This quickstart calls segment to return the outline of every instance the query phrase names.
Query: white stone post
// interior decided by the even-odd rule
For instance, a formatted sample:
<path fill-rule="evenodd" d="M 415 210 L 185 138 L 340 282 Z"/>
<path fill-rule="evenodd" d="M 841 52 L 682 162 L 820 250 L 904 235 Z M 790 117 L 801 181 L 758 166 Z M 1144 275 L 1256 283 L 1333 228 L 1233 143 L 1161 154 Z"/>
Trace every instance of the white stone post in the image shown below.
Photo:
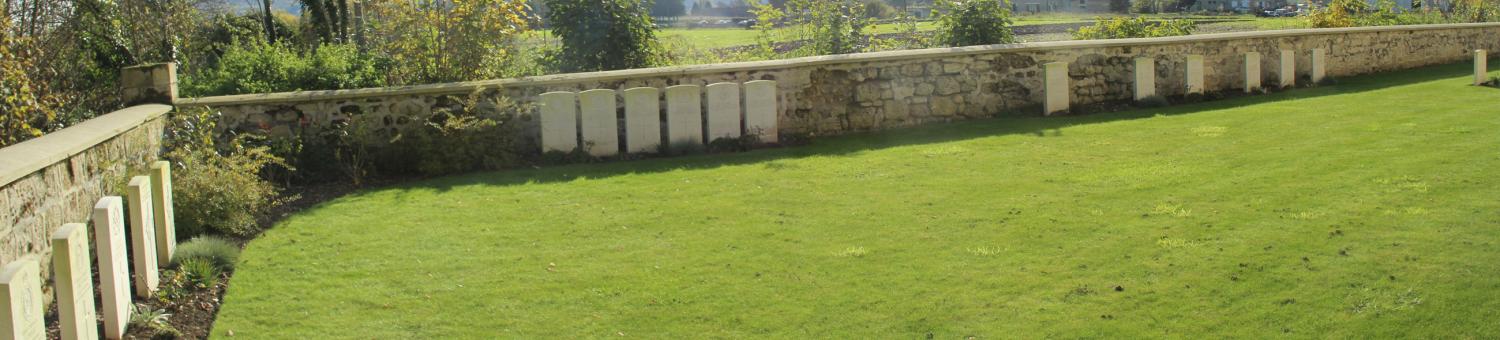
<path fill-rule="evenodd" d="M 175 246 L 177 242 L 175 232 L 175 215 L 173 211 L 172 188 L 170 162 L 164 161 L 157 161 L 152 164 L 150 173 L 152 185 L 153 211 L 155 219 L 155 231 L 157 242 L 157 253 L 158 263 L 170 263 L 175 251 Z"/>
<path fill-rule="evenodd" d="M 596 89 L 580 92 L 582 137 L 585 144 L 590 145 L 588 149 L 591 155 L 601 157 L 617 155 L 619 151 L 616 91 L 608 89 Z"/>
<path fill-rule="evenodd" d="M 643 87 L 624 90 L 626 114 L 626 151 L 632 153 L 657 151 L 662 139 L 661 128 L 660 91 L 656 88 Z"/>
<path fill-rule="evenodd" d="M 1260 89 L 1262 77 L 1260 52 L 1246 52 L 1244 60 L 1244 89 L 1247 94 L 1254 91 Z"/>
<path fill-rule="evenodd" d="M 1203 55 L 1188 55 L 1185 74 L 1187 90 L 1187 93 L 1194 94 L 1202 94 L 1205 90 L 1205 77 Z"/>
<path fill-rule="evenodd" d="M 745 83 L 745 133 L 758 134 L 760 143 L 771 143 L 779 141 L 778 130 L 778 110 L 777 85 L 775 81 L 758 80 Z"/>
<path fill-rule="evenodd" d="M 540 118 L 542 146 L 542 152 L 558 151 L 563 152 L 571 152 L 578 149 L 577 117 L 578 115 L 577 94 L 570 92 L 549 92 L 541 95 Z"/>
<path fill-rule="evenodd" d="M 1071 92 L 1069 83 L 1068 66 L 1068 62 L 1053 62 L 1044 65 L 1045 75 L 1044 81 L 1045 87 L 1044 93 L 1045 97 L 1044 108 L 1044 115 L 1050 115 L 1062 112 L 1066 112 L 1069 109 Z"/>
<path fill-rule="evenodd" d="M 32 339 L 41 340 L 47 338 L 43 315 L 43 298 L 40 288 L 40 272 L 39 265 L 35 260 L 27 259 L 10 262 L 0 269 L 0 339 Z"/>
<path fill-rule="evenodd" d="M 721 138 L 738 138 L 741 133 L 742 109 L 740 87 L 739 83 L 717 83 L 706 86 L 708 113 L 707 117 L 708 121 L 708 141 Z"/>
<path fill-rule="evenodd" d="M 674 144 L 681 143 L 704 144 L 703 133 L 702 100 L 699 85 L 678 85 L 667 88 L 667 111 L 669 142 Z"/>
<path fill-rule="evenodd" d="M 1139 101 L 1156 95 L 1156 84 L 1155 59 L 1146 57 L 1134 58 L 1134 99 Z"/>
<path fill-rule="evenodd" d="M 1323 49 L 1311 49 L 1311 79 L 1314 85 L 1321 83 L 1326 76 L 1326 51 Z"/>
<path fill-rule="evenodd" d="M 115 196 L 101 198 L 95 205 L 92 216 L 92 222 L 95 234 L 95 243 L 100 285 L 101 304 L 105 337 L 109 339 L 121 339 L 129 320 L 132 302 L 130 292 L 128 257 L 126 253 L 125 227 L 122 198 Z"/>
<path fill-rule="evenodd" d="M 1294 87 L 1296 80 L 1296 53 L 1292 50 L 1281 50 L 1279 84 L 1281 88 Z"/>
<path fill-rule="evenodd" d="M 150 298 L 156 290 L 159 280 L 157 264 L 154 221 L 153 213 L 151 209 L 151 181 L 149 177 L 143 176 L 136 176 L 128 184 L 128 198 L 132 242 L 131 250 L 136 270 L 135 275 L 135 292 L 137 297 Z"/>
<path fill-rule="evenodd" d="M 1474 50 L 1474 85 L 1482 85 L 1486 80 L 1488 72 L 1487 67 L 1487 51 L 1482 49 Z"/>
<path fill-rule="evenodd" d="M 67 340 L 78 339 L 98 339 L 97 316 L 94 303 L 94 289 L 90 264 L 89 244 L 85 223 L 71 223 L 63 226 L 54 233 L 52 240 L 55 292 L 57 299 L 58 320 L 62 338 Z"/>

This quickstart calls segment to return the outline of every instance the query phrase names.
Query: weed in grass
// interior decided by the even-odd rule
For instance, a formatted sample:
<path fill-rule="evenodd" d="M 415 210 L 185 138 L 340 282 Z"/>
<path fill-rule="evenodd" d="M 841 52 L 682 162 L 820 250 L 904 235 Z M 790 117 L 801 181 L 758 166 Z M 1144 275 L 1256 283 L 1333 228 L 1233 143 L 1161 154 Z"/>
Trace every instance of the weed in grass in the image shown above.
<path fill-rule="evenodd" d="M 854 257 L 856 258 L 863 257 L 868 254 L 868 252 L 865 247 L 857 246 L 852 246 L 839 251 L 833 252 L 833 256 L 838 257 Z"/>
<path fill-rule="evenodd" d="M 1427 193 L 1430 189 L 1429 185 L 1424 180 L 1409 176 L 1402 176 L 1398 177 L 1378 179 L 1374 182 L 1387 187 L 1385 191 L 1388 193 L 1413 192 L 1418 193 Z"/>
<path fill-rule="evenodd" d="M 1423 298 L 1413 289 L 1407 289 L 1403 291 L 1393 293 L 1383 289 L 1365 287 L 1349 295 L 1346 299 L 1350 305 L 1348 312 L 1354 314 L 1372 314 L 1377 316 L 1411 309 L 1423 303 Z"/>
<path fill-rule="evenodd" d="M 1182 218 L 1191 217 L 1192 215 L 1192 210 L 1184 209 L 1181 204 L 1162 203 L 1155 206 L 1151 212 L 1147 215 L 1156 216 L 1166 216 Z"/>
<path fill-rule="evenodd" d="M 1164 236 L 1156 240 L 1156 244 L 1160 247 L 1169 249 L 1197 247 L 1198 243 L 1188 240 L 1181 239 Z"/>
<path fill-rule="evenodd" d="M 1194 127 L 1191 131 L 1195 136 L 1210 138 L 1223 136 L 1229 128 L 1221 126 L 1200 126 L 1198 127 Z"/>
<path fill-rule="evenodd" d="M 967 249 L 967 253 L 976 256 L 984 257 L 997 256 L 1002 254 L 1003 249 L 997 247 L 981 246 Z"/>

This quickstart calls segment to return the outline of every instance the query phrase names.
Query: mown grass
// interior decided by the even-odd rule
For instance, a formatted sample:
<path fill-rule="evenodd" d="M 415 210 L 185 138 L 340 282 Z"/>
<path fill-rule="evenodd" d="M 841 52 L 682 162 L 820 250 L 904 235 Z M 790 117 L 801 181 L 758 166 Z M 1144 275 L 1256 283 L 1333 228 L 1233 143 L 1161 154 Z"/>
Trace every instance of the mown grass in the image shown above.
<path fill-rule="evenodd" d="M 811 146 L 728 154 L 512 171 L 442 178 L 361 192 L 311 208 L 282 222 L 246 248 L 212 334 L 240 338 L 586 338 L 622 336 L 653 338 L 943 338 L 1492 338 L 1500 337 L 1500 113 L 1500 89 L 1469 86 L 1468 64 L 1349 79 L 1337 85 L 1207 103 L 1075 117 L 978 120 L 875 134 L 822 139 Z"/>

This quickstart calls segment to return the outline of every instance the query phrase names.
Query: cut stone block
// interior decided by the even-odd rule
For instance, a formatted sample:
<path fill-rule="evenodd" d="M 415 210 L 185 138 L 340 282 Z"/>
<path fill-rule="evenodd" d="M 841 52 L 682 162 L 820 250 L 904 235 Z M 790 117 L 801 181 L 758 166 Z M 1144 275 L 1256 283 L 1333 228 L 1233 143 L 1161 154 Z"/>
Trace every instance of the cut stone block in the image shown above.
<path fill-rule="evenodd" d="M 1282 50 L 1280 58 L 1279 85 L 1283 88 L 1291 87 L 1295 86 L 1296 80 L 1296 55 L 1295 51 L 1289 50 Z"/>
<path fill-rule="evenodd" d="M 1044 96 L 1045 94 L 1044 109 L 1044 115 L 1050 115 L 1062 112 L 1066 112 L 1069 108 L 1070 102 L 1070 90 L 1068 70 L 1068 63 L 1064 62 L 1053 62 L 1044 65 L 1045 75 L 1044 81 L 1045 85 Z"/>
<path fill-rule="evenodd" d="M 771 143 L 779 141 L 778 130 L 778 110 L 777 85 L 776 81 L 758 80 L 745 83 L 745 133 L 758 135 L 760 143 Z"/>
<path fill-rule="evenodd" d="M 1142 100 L 1156 95 L 1156 83 L 1155 60 L 1151 58 L 1142 57 L 1134 59 L 1134 96 L 1135 100 Z"/>
<path fill-rule="evenodd" d="M 660 92 L 657 88 L 648 88 L 644 87 L 624 90 L 626 117 L 625 129 L 626 133 L 626 150 L 631 153 L 648 152 L 656 152 L 660 146 L 662 138 L 661 127 Z"/>
<path fill-rule="evenodd" d="M 1204 93 L 1205 87 L 1205 77 L 1203 55 L 1187 55 L 1187 64 L 1185 73 L 1187 93 L 1193 93 L 1200 94 Z"/>
<path fill-rule="evenodd" d="M 157 253 L 158 263 L 169 263 L 175 251 L 176 240 L 175 229 L 175 215 L 173 211 L 172 190 L 170 162 L 164 161 L 158 161 L 151 164 L 150 173 L 152 185 L 153 211 L 155 219 L 155 232 L 157 239 Z"/>
<path fill-rule="evenodd" d="M 39 340 L 47 338 L 43 315 L 43 297 L 40 287 L 40 268 L 36 260 L 26 259 L 11 262 L 0 269 L 0 339 L 35 339 Z"/>
<path fill-rule="evenodd" d="M 1326 76 L 1326 51 L 1323 49 L 1311 49 L 1311 81 L 1315 84 L 1321 83 Z"/>
<path fill-rule="evenodd" d="M 679 85 L 667 87 L 668 141 L 673 144 L 695 144 L 700 145 L 704 144 L 703 133 L 702 100 L 699 85 Z"/>
<path fill-rule="evenodd" d="M 135 292 L 137 297 L 150 298 L 157 289 L 159 278 L 157 263 L 154 221 L 152 208 L 151 181 L 149 177 L 143 176 L 136 176 L 129 182 L 127 191 L 129 208 L 131 235 L 131 255 L 135 265 Z"/>
<path fill-rule="evenodd" d="M 52 240 L 55 292 L 57 300 L 58 319 L 63 339 L 98 339 L 97 316 L 94 303 L 94 289 L 90 264 L 89 243 L 85 224 L 74 223 L 64 225 L 53 234 Z"/>
<path fill-rule="evenodd" d="M 740 85 L 736 83 L 717 83 L 706 86 L 708 113 L 707 117 L 708 136 L 707 140 L 711 141 L 720 138 L 738 138 L 741 134 L 742 111 Z"/>
<path fill-rule="evenodd" d="M 618 126 L 616 91 L 607 89 L 595 89 L 580 93 L 582 137 L 583 141 L 591 155 L 601 157 L 617 155 L 619 151 Z"/>
<path fill-rule="evenodd" d="M 1482 49 L 1474 51 L 1474 85 L 1482 85 L 1486 80 L 1488 72 L 1487 67 L 1487 51 Z"/>
<path fill-rule="evenodd" d="M 1244 89 L 1247 93 L 1252 92 L 1261 88 L 1262 73 L 1261 68 L 1261 57 L 1259 52 L 1247 52 L 1244 59 Z"/>
<path fill-rule="evenodd" d="M 95 234 L 95 244 L 99 276 L 104 335 L 109 339 L 121 339 L 130 317 L 130 308 L 132 301 L 130 291 L 128 258 L 126 252 L 125 227 L 122 198 L 115 196 L 101 198 L 93 208 L 92 221 Z"/>
<path fill-rule="evenodd" d="M 543 152 L 555 151 L 564 152 L 571 152 L 578 149 L 578 117 L 577 94 L 572 92 L 549 92 L 541 95 L 540 116 L 542 147 Z"/>

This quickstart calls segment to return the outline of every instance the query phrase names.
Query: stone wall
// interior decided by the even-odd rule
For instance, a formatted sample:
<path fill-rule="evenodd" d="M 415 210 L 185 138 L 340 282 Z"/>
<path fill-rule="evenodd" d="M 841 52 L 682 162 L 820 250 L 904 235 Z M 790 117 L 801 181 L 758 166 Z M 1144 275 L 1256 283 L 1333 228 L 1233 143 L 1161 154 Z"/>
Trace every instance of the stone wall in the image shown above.
<path fill-rule="evenodd" d="M 40 261 L 44 280 L 51 268 L 50 239 L 52 232 L 67 223 L 88 223 L 95 203 L 102 197 L 121 193 L 106 191 L 130 169 L 145 169 L 150 163 L 159 159 L 166 113 L 172 110 L 171 106 L 157 104 L 137 106 L 115 112 L 0 150 L 0 210 L 0 263 L 11 263 L 21 259 L 31 258 Z"/>
<path fill-rule="evenodd" d="M 281 136 L 361 116 L 393 130 L 419 123 L 418 118 L 437 109 L 456 106 L 475 90 L 501 88 L 508 97 L 534 103 L 541 92 L 650 87 L 776 79 L 779 86 L 779 132 L 829 135 L 996 115 L 1042 113 L 1043 63 L 1068 62 L 1072 107 L 1131 100 L 1134 57 L 1155 58 L 1158 94 L 1169 97 L 1185 94 L 1186 55 L 1202 55 L 1205 67 L 1205 83 L 1207 92 L 1241 91 L 1244 83 L 1244 54 L 1260 52 L 1263 84 L 1278 84 L 1282 50 L 1295 51 L 1299 84 L 1308 82 L 1312 48 L 1327 51 L 1327 77 L 1341 77 L 1468 60 L 1473 49 L 1500 49 L 1500 24 L 1456 24 L 1333 29 L 1310 29 L 1213 34 L 1164 38 L 1053 42 L 868 53 L 769 61 L 556 75 L 526 78 L 388 88 L 246 95 L 182 99 L 178 106 L 209 106 L 224 112 L 224 127 Z"/>

